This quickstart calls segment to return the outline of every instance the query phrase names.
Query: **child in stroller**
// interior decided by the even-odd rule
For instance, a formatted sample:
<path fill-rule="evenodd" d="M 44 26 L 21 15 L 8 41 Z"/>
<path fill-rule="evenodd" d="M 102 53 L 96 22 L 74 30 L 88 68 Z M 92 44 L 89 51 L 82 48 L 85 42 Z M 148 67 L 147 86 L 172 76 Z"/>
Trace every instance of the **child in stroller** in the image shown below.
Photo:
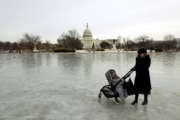
<path fill-rule="evenodd" d="M 127 95 L 132 95 L 133 93 L 133 84 L 130 78 L 127 82 L 125 81 L 130 75 L 133 71 L 134 70 L 129 71 L 126 75 L 121 78 L 117 75 L 115 70 L 111 69 L 107 71 L 105 75 L 108 81 L 109 85 L 105 85 L 105 86 L 101 88 L 99 95 L 99 98 L 101 98 L 101 93 L 102 93 L 108 98 L 115 98 L 115 101 L 118 102 L 119 102 L 119 101 L 118 97 L 119 98 L 123 101 L 129 96 Z"/>

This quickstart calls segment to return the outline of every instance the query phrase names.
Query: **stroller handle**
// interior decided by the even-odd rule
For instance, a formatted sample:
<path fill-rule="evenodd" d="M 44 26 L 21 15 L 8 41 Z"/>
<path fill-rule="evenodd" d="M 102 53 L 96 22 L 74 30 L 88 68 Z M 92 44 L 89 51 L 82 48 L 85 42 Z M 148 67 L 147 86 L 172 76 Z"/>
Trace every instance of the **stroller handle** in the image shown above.
<path fill-rule="evenodd" d="M 116 88 L 116 86 L 121 82 L 119 81 L 124 80 L 129 77 L 132 73 L 133 72 L 135 71 L 132 69 L 127 73 L 115 84 L 114 88 Z"/>
<path fill-rule="evenodd" d="M 130 70 L 129 72 L 124 75 L 121 79 L 125 79 L 124 80 L 129 77 L 132 73 L 133 71 L 134 73 L 134 70 Z"/>

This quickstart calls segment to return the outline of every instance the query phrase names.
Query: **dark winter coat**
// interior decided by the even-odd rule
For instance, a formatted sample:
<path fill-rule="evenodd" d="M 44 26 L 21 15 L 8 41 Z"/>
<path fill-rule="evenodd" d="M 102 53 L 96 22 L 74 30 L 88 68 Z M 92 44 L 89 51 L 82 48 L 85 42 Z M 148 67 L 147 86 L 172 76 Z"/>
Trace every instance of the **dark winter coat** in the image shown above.
<path fill-rule="evenodd" d="M 137 57 L 136 60 L 135 68 L 136 72 L 135 82 L 134 87 L 135 93 L 144 94 L 150 94 L 151 88 L 151 84 L 149 72 L 149 68 L 151 63 L 151 60 L 149 55 L 148 55 L 143 58 Z"/>

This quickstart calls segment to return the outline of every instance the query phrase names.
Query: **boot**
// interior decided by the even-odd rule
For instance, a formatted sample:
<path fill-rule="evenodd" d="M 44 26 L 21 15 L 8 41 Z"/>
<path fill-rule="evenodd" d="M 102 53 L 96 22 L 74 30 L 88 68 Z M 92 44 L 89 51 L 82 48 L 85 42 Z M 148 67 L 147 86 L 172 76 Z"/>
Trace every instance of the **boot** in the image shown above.
<path fill-rule="evenodd" d="M 142 105 L 147 105 L 148 103 L 148 97 L 147 99 L 148 95 L 146 94 L 144 94 L 144 102 L 143 100 Z"/>
<path fill-rule="evenodd" d="M 138 102 L 139 101 L 135 100 L 130 104 L 133 105 L 134 105 L 138 103 Z"/>
<path fill-rule="evenodd" d="M 138 103 L 138 96 L 140 95 L 136 94 L 135 95 L 135 100 L 130 104 L 133 105 L 134 105 Z"/>
<path fill-rule="evenodd" d="M 147 105 L 148 103 L 147 99 L 146 101 L 145 99 L 142 103 L 142 105 Z"/>

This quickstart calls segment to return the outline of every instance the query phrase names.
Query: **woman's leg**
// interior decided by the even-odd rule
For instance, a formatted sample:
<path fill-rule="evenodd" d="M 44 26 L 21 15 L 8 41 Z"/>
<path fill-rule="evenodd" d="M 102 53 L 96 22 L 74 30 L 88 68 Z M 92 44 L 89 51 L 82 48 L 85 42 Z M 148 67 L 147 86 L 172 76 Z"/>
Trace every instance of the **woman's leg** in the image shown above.
<path fill-rule="evenodd" d="M 142 104 L 143 105 L 147 105 L 148 103 L 148 94 L 144 94 L 144 100 Z"/>
<path fill-rule="evenodd" d="M 137 92 L 135 95 L 135 100 L 130 104 L 134 105 L 138 103 L 138 98 L 139 94 Z"/>

